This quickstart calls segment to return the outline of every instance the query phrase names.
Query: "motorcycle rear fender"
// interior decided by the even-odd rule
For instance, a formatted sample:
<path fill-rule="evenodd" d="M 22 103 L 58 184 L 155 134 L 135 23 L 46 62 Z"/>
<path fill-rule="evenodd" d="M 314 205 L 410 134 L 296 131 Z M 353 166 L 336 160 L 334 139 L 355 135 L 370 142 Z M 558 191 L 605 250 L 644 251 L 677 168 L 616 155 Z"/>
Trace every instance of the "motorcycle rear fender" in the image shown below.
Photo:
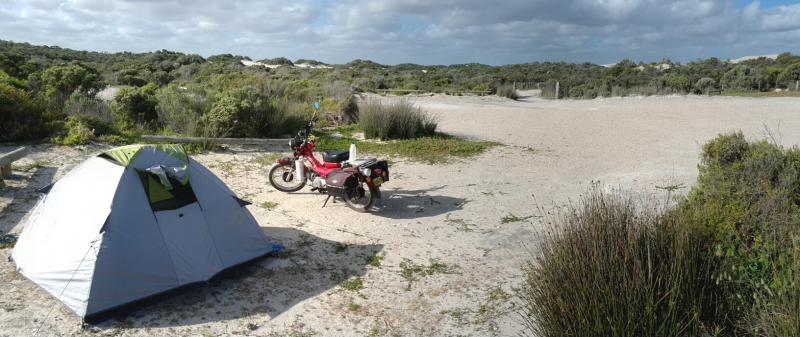
<path fill-rule="evenodd" d="M 381 198 L 381 192 L 379 187 L 377 186 L 376 186 L 370 182 L 368 182 L 368 187 L 373 191 L 374 191 L 376 197 L 379 199 Z"/>

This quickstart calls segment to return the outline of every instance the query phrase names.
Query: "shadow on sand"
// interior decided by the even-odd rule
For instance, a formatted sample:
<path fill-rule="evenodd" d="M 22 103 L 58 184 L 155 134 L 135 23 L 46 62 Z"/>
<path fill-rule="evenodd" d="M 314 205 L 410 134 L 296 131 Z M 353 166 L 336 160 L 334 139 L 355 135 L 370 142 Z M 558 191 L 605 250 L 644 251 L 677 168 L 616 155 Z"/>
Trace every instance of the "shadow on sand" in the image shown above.
<path fill-rule="evenodd" d="M 365 275 L 367 271 L 367 258 L 383 250 L 383 245 L 343 245 L 337 242 L 324 239 L 293 228 L 268 227 L 263 230 L 271 241 L 285 245 L 285 251 L 230 270 L 211 282 L 193 287 L 148 306 L 140 308 L 128 314 L 99 324 L 99 328 L 110 328 L 123 322 L 126 327 L 157 327 L 184 326 L 237 319 L 259 314 L 265 314 L 273 318 L 288 310 L 298 303 L 334 288 L 348 278 Z"/>
<path fill-rule="evenodd" d="M 25 170 L 33 173 L 19 174 L 26 171 L 19 171 L 17 167 L 13 168 L 11 177 L 4 179 L 7 186 L 0 188 L 0 197 L 10 197 L 11 201 L 0 213 L 0 234 L 11 232 L 13 228 L 17 226 L 22 219 L 37 203 L 41 195 L 37 190 L 52 183 L 58 168 L 50 166 L 37 166 Z"/>
<path fill-rule="evenodd" d="M 379 212 L 373 213 L 377 216 L 394 219 L 413 219 L 431 217 L 462 209 L 465 204 L 470 201 L 466 199 L 434 194 L 430 194 L 446 187 L 446 185 L 423 190 L 405 190 L 397 189 L 382 191 L 381 208 Z"/>

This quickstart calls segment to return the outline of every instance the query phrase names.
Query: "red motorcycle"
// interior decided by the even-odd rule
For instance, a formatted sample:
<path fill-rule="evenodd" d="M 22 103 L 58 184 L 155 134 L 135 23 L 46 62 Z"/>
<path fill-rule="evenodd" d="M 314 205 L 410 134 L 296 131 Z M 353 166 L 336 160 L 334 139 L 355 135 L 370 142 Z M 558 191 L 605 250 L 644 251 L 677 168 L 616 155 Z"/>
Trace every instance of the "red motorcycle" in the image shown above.
<path fill-rule="evenodd" d="M 290 140 L 289 145 L 293 152 L 293 157 L 279 159 L 269 170 L 269 181 L 274 188 L 283 192 L 297 192 L 307 185 L 311 186 L 312 190 L 328 195 L 323 208 L 331 198 L 344 200 L 347 206 L 354 210 L 361 212 L 369 211 L 375 202 L 381 195 L 379 187 L 385 182 L 389 180 L 389 173 L 388 164 L 385 160 L 349 158 L 349 151 L 322 152 L 322 163 L 313 154 L 315 137 L 311 135 L 316 123 L 315 116 L 304 130 L 299 131 L 297 136 Z"/>

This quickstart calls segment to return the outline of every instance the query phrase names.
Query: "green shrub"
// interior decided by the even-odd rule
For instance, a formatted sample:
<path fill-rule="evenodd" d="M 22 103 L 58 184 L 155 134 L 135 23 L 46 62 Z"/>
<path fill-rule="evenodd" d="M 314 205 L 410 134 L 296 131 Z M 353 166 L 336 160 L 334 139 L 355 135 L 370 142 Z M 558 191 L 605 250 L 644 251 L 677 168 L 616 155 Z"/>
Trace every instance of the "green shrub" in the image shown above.
<path fill-rule="evenodd" d="M 479 92 L 480 95 L 489 94 L 493 91 L 490 84 L 486 83 L 482 83 L 477 85 L 472 88 L 473 91 Z"/>
<path fill-rule="evenodd" d="M 131 129 L 140 126 L 147 128 L 153 128 L 156 126 L 158 119 L 156 108 L 158 101 L 155 96 L 158 91 L 158 87 L 153 84 L 140 88 L 130 87 L 122 88 L 114 98 L 111 105 L 111 109 L 123 129 Z"/>
<path fill-rule="evenodd" d="M 320 96 L 322 92 L 322 88 L 320 83 L 316 81 L 312 80 L 295 80 L 290 83 L 285 92 L 285 97 L 292 100 L 300 101 L 313 100 L 316 96 Z"/>
<path fill-rule="evenodd" d="M 127 134 L 120 131 L 115 124 L 109 121 L 98 118 L 97 117 L 79 113 L 69 116 L 63 126 L 63 129 L 60 134 L 52 138 L 52 142 L 58 144 L 71 146 L 76 145 L 83 145 L 87 144 L 91 141 L 96 140 L 117 144 L 127 143 L 131 138 L 131 134 Z"/>
<path fill-rule="evenodd" d="M 776 292 L 766 300 L 759 303 L 745 324 L 746 330 L 753 336 L 776 337 L 789 337 L 800 336 L 800 242 L 796 237 L 794 247 L 794 252 L 790 260 L 786 261 L 794 268 L 789 269 L 792 275 L 787 275 L 786 280 L 791 282 L 782 290 Z"/>
<path fill-rule="evenodd" d="M 689 221 L 700 224 L 714 236 L 716 244 L 713 253 L 719 260 L 720 272 L 713 277 L 725 293 L 725 297 L 720 299 L 720 304 L 733 320 L 737 320 L 746 316 L 757 302 L 775 293 L 785 291 L 790 282 L 791 266 L 786 263 L 791 257 L 792 237 L 800 234 L 800 151 L 796 148 L 787 150 L 765 141 L 749 143 L 740 132 L 720 136 L 705 145 L 699 171 L 698 184 L 689 193 L 678 209 Z"/>
<path fill-rule="evenodd" d="M 679 92 L 685 93 L 690 89 L 691 85 L 689 79 L 685 76 L 673 74 L 665 74 L 664 77 L 665 85 Z"/>
<path fill-rule="evenodd" d="M 6 84 L 21 90 L 26 90 L 28 89 L 27 84 L 23 81 L 14 77 L 11 76 L 4 72 L 5 71 L 0 70 L 0 84 Z"/>
<path fill-rule="evenodd" d="M 26 92 L 7 84 L 0 83 L 0 142 L 4 142 L 30 140 L 45 138 L 51 129 L 51 118 L 45 114 L 44 109 L 41 105 Z"/>
<path fill-rule="evenodd" d="M 695 84 L 694 87 L 696 91 L 703 94 L 707 94 L 716 87 L 716 81 L 712 78 L 706 77 L 702 77 L 704 78 L 700 78 Z"/>
<path fill-rule="evenodd" d="M 90 128 L 85 121 L 80 118 L 76 118 L 75 116 L 70 116 L 65 124 L 65 129 L 67 130 L 67 134 L 62 138 L 56 139 L 55 143 L 59 143 L 63 145 L 85 145 L 95 138 L 94 130 Z"/>
<path fill-rule="evenodd" d="M 519 95 L 512 85 L 505 84 L 507 85 L 502 85 L 497 88 L 496 93 L 497 96 L 509 98 L 515 100 L 519 98 Z"/>
<path fill-rule="evenodd" d="M 67 115 L 79 115 L 90 116 L 94 118 L 109 123 L 114 123 L 114 118 L 110 110 L 110 105 L 105 101 L 77 92 L 73 92 L 64 104 L 63 112 Z"/>
<path fill-rule="evenodd" d="M 203 122 L 207 135 L 211 137 L 231 137 L 237 128 L 239 123 L 238 118 L 239 111 L 238 102 L 234 97 L 226 96 L 216 101 L 208 113 L 203 116 Z"/>
<path fill-rule="evenodd" d="M 203 130 L 200 122 L 205 111 L 210 111 L 209 104 L 203 92 L 194 91 L 190 92 L 173 85 L 159 91 L 156 96 L 158 103 L 156 109 L 158 115 L 158 119 L 162 126 L 162 132 L 169 134 L 181 134 L 195 136 L 203 136 Z"/>
<path fill-rule="evenodd" d="M 281 136 L 293 133 L 303 125 L 305 118 L 293 102 L 274 98 L 261 93 L 254 88 L 249 87 L 227 93 L 215 102 L 211 109 L 202 119 L 208 136 L 217 137 L 268 137 Z"/>
<path fill-rule="evenodd" d="M 556 219 L 557 227 L 541 236 L 541 251 L 525 269 L 525 282 L 520 294 L 523 301 L 524 319 L 529 332 L 538 337 L 597 337 L 614 336 L 625 337 L 698 336 L 705 331 L 704 320 L 712 316 L 713 292 L 707 291 L 714 286 L 709 273 L 714 268 L 707 253 L 711 247 L 707 239 L 666 214 L 651 212 L 652 207 L 640 206 L 632 199 L 602 193 L 595 189 L 583 197 L 579 205 L 568 210 L 563 217 Z"/>
<path fill-rule="evenodd" d="M 392 102 L 386 103 L 376 100 L 369 100 L 362 102 L 359 106 L 359 125 L 364 130 L 366 138 L 377 138 L 382 140 L 393 139 L 408 139 L 434 135 L 437 127 L 437 121 L 435 117 L 421 108 L 416 106 L 406 99 L 401 99 Z"/>

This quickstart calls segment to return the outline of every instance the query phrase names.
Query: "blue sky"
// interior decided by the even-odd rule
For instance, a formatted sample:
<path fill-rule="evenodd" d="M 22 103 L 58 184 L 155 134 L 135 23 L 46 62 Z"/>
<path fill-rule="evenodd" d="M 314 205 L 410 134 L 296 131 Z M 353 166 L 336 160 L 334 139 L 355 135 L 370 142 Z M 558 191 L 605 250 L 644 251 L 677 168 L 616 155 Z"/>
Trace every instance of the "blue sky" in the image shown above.
<path fill-rule="evenodd" d="M 128 51 L 139 52 L 166 49 L 208 56 L 223 53 L 246 55 L 254 59 L 279 57 L 315 59 L 331 63 L 343 63 L 355 59 L 368 59 L 387 64 L 407 63 L 446 64 L 477 62 L 495 65 L 536 61 L 555 61 L 611 63 L 624 59 L 658 61 L 665 58 L 683 62 L 712 56 L 729 59 L 752 55 L 775 54 L 786 51 L 800 54 L 800 1 L 774 0 L 751 1 L 733 0 L 443 0 L 436 1 L 420 0 L 294 0 L 290 2 L 270 0 L 1 0 L 0 5 L 0 39 L 97 51 Z"/>

